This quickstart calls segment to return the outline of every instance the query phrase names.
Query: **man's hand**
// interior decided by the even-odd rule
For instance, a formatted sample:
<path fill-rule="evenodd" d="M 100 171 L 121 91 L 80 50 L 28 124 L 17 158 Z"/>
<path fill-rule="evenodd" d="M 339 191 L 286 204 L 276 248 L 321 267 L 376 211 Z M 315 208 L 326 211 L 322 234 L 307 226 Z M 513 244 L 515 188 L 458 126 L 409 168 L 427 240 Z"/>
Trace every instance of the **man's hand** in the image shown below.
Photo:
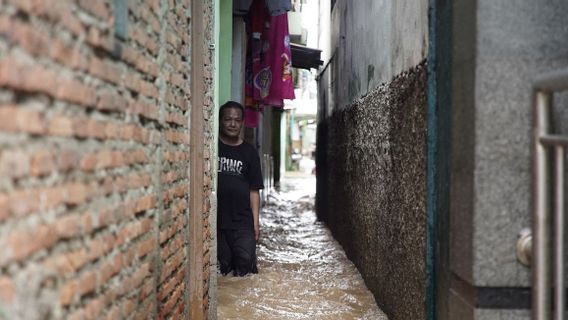
<path fill-rule="evenodd" d="M 255 240 L 258 241 L 259 237 L 259 222 L 260 200 L 260 195 L 258 190 L 250 190 L 250 203 L 253 215 L 254 228 L 255 236 Z"/>
<path fill-rule="evenodd" d="M 258 242 L 259 238 L 260 231 L 259 230 L 259 226 L 256 222 L 254 225 L 255 240 Z"/>

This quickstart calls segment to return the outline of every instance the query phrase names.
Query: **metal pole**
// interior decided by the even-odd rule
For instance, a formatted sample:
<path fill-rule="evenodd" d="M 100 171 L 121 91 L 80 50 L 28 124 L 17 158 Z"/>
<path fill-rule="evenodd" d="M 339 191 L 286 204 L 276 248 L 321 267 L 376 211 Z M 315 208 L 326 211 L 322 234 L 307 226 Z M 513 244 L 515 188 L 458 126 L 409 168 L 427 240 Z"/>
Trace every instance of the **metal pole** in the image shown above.
<path fill-rule="evenodd" d="M 270 166 L 269 164 L 270 172 L 270 189 L 272 190 L 274 186 L 274 158 L 271 154 L 270 159 Z"/>
<path fill-rule="evenodd" d="M 540 137 L 546 135 L 550 129 L 550 115 L 551 93 L 536 92 L 534 139 L 534 144 L 535 152 L 533 172 L 534 176 L 534 208 L 533 219 L 535 238 L 535 244 L 533 248 L 533 256 L 535 260 L 533 276 L 532 309 L 534 320 L 551 320 L 551 260 L 550 255 L 551 251 L 550 246 L 550 220 L 549 187 L 547 183 L 547 176 L 549 171 L 547 149 L 540 141 Z"/>
<path fill-rule="evenodd" d="M 564 226 L 565 222 L 564 215 L 564 164 L 565 148 L 562 146 L 555 146 L 555 153 L 555 222 L 555 291 L 555 320 L 564 320 L 565 306 L 564 269 L 564 240 L 565 236 L 564 231 Z"/>

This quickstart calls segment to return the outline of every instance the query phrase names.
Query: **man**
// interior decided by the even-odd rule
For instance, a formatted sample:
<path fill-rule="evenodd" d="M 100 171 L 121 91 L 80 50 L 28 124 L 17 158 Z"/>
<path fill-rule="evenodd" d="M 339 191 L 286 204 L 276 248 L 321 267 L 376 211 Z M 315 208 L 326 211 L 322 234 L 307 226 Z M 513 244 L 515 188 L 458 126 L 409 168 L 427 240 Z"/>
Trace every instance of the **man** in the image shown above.
<path fill-rule="evenodd" d="M 241 139 L 240 134 L 243 125 L 244 109 L 242 105 L 236 102 L 230 101 L 221 106 L 219 114 L 220 118 L 220 129 L 218 157 L 218 259 L 221 273 L 225 275 L 232 271 L 236 276 L 243 276 L 249 273 L 257 273 L 256 260 L 256 245 L 259 235 L 259 221 L 260 199 L 259 190 L 264 188 L 258 153 L 255 148 Z"/>

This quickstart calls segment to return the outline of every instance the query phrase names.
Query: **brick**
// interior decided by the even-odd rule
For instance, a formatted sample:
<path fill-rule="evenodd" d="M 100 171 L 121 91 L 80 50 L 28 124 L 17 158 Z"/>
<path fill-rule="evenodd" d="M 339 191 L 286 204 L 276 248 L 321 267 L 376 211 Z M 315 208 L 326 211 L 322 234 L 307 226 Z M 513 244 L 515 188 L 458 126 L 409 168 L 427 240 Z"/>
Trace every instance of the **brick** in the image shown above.
<path fill-rule="evenodd" d="M 101 267 L 98 268 L 99 278 L 99 282 L 102 285 L 115 275 L 120 271 L 120 265 L 119 268 L 115 267 L 115 261 L 106 261 Z M 121 260 L 121 258 L 118 254 L 114 259 Z"/>
<path fill-rule="evenodd" d="M 0 86 L 9 87 L 18 90 L 30 92 L 38 92 L 47 94 L 55 98 L 85 106 L 90 106 L 94 104 L 94 89 L 82 84 L 80 81 L 58 73 L 55 71 L 33 63 L 25 63 L 19 60 L 17 56 L 12 55 L 0 59 Z"/>
<path fill-rule="evenodd" d="M 32 213 L 37 210 L 48 210 L 56 207 L 60 205 L 65 203 L 65 187 L 61 186 L 53 186 L 55 187 L 41 189 L 41 188 L 30 190 L 32 192 L 39 195 L 39 199 L 41 200 L 39 207 L 32 210 L 27 211 L 26 214 Z"/>
<path fill-rule="evenodd" d="M 141 265 L 132 275 L 123 280 L 117 292 L 119 296 L 125 295 L 135 290 L 141 286 L 144 282 L 146 278 L 150 275 L 150 265 L 146 262 Z"/>
<path fill-rule="evenodd" d="M 58 217 L 57 221 L 55 223 L 55 228 L 59 238 L 66 239 L 74 237 L 81 234 L 82 229 L 81 226 L 82 221 L 81 220 L 81 216 L 77 214 L 67 215 L 62 217 Z"/>
<path fill-rule="evenodd" d="M 72 47 L 66 44 L 63 40 L 57 38 L 51 40 L 49 47 L 50 51 L 49 56 L 55 61 L 65 66 L 67 66 L 73 69 L 81 70 L 85 70 L 88 65 L 88 56 L 82 52 L 79 46 Z"/>
<path fill-rule="evenodd" d="M 118 246 L 121 245 L 138 237 L 145 233 L 149 232 L 153 224 L 153 220 L 149 218 L 146 218 L 141 220 L 133 222 L 125 226 L 123 229 L 119 230 L 115 244 Z"/>
<path fill-rule="evenodd" d="M 59 150 L 57 154 L 57 167 L 59 171 L 65 172 L 72 169 L 77 168 L 79 164 L 79 156 L 75 151 L 69 150 Z"/>
<path fill-rule="evenodd" d="M 9 217 L 10 213 L 10 204 L 8 196 L 5 194 L 0 193 L 0 222 L 3 221 Z"/>
<path fill-rule="evenodd" d="M 159 96 L 158 90 L 156 86 L 152 83 L 150 83 L 146 81 L 140 80 L 140 87 L 141 85 L 140 91 L 142 94 L 148 97 L 154 98 L 158 98 Z"/>
<path fill-rule="evenodd" d="M 183 126 L 183 127 L 187 127 L 187 125 L 189 121 L 189 119 L 181 113 L 175 112 L 168 112 L 166 115 L 166 121 L 170 123 L 172 123 Z"/>
<path fill-rule="evenodd" d="M 118 111 L 125 110 L 129 104 L 128 100 L 116 92 L 109 90 L 103 90 L 105 91 L 98 92 L 96 105 L 97 109 L 103 110 Z"/>
<path fill-rule="evenodd" d="M 71 119 L 67 117 L 63 116 L 54 116 L 50 118 L 49 117 L 48 122 L 47 131 L 49 135 L 59 136 L 66 137 L 70 137 L 74 134 L 73 127 L 73 123 Z"/>
<path fill-rule="evenodd" d="M 3 304 L 11 304 L 13 301 L 17 293 L 16 288 L 13 282 L 9 277 L 5 276 L 0 276 L 0 302 Z"/>
<path fill-rule="evenodd" d="M 96 272 L 94 271 L 90 271 L 81 276 L 81 277 L 79 281 L 79 294 L 84 295 L 92 292 L 96 289 L 97 285 L 97 279 Z"/>
<path fill-rule="evenodd" d="M 14 178 L 26 176 L 30 173 L 30 164 L 26 152 L 17 149 L 15 150 L 7 150 L 0 153 L 0 176 L 5 177 L 9 177 Z"/>
<path fill-rule="evenodd" d="M 109 311 L 104 319 L 107 320 L 119 320 L 123 319 L 121 312 L 121 308 L 119 306 L 115 306 Z"/>
<path fill-rule="evenodd" d="M 162 249 L 160 253 L 161 260 L 165 260 L 169 257 L 175 253 L 183 246 L 184 242 L 184 240 L 181 234 L 177 234 L 174 238 L 167 243 Z"/>
<path fill-rule="evenodd" d="M 179 287 L 175 290 L 171 297 L 167 300 L 165 304 L 163 304 L 159 314 L 163 317 L 170 314 L 177 303 L 180 302 L 180 297 L 182 296 L 183 290 L 186 288 L 182 282 Z"/>
<path fill-rule="evenodd" d="M 170 277 L 175 270 L 179 268 L 183 261 L 185 257 L 185 256 L 184 252 L 179 252 L 167 260 L 162 268 L 160 275 L 160 283 L 165 282 L 163 281 Z"/>
<path fill-rule="evenodd" d="M 62 14 L 60 21 L 62 26 L 64 26 L 70 33 L 76 37 L 78 37 L 84 34 L 85 32 L 85 28 L 78 18 L 75 16 L 71 14 L 64 14 L 63 16 Z"/>
<path fill-rule="evenodd" d="M 178 171 L 168 171 L 170 172 L 163 173 L 161 176 L 161 182 L 164 184 L 168 184 L 176 181 L 183 178 L 186 178 L 185 173 Z"/>
<path fill-rule="evenodd" d="M 189 133 L 186 131 L 166 130 L 164 134 L 166 140 L 173 143 L 189 145 Z"/>
<path fill-rule="evenodd" d="M 122 75 L 121 68 L 115 65 L 112 65 L 110 62 L 94 57 L 90 60 L 89 69 L 89 73 L 95 76 L 112 83 L 117 84 L 121 83 Z"/>
<path fill-rule="evenodd" d="M 128 108 L 130 112 L 144 116 L 144 117 L 149 119 L 158 120 L 159 118 L 159 111 L 156 105 L 146 103 L 142 101 L 133 101 L 129 104 Z"/>
<path fill-rule="evenodd" d="M 160 244 L 163 244 L 162 245 L 169 239 L 177 233 L 183 228 L 186 226 L 185 220 L 183 216 L 179 216 L 175 218 L 174 222 L 170 224 L 165 228 L 161 229 L 160 234 Z"/>
<path fill-rule="evenodd" d="M 56 80 L 60 82 L 52 85 L 56 87 L 54 96 L 59 99 L 70 102 L 85 106 L 95 106 L 95 90 L 91 87 L 84 85 L 79 81 L 71 78 L 66 78 L 60 77 Z"/>
<path fill-rule="evenodd" d="M 102 32 L 97 27 L 91 26 L 88 30 L 86 39 L 87 43 L 96 48 L 102 49 L 110 53 L 113 49 L 113 39 L 102 34 Z"/>
<path fill-rule="evenodd" d="M 69 15 L 71 14 L 70 10 L 69 1 L 53 0 L 43 0 L 45 1 L 37 0 L 33 1 L 32 12 L 39 16 L 48 18 L 51 22 L 58 22 L 62 16 Z"/>
<path fill-rule="evenodd" d="M 93 300 L 88 303 L 87 304 L 84 310 L 84 314 L 85 320 L 96 319 L 97 319 L 104 309 L 106 305 L 102 298 L 98 298 Z"/>
<path fill-rule="evenodd" d="M 141 79 L 137 76 L 131 73 L 127 73 L 126 75 L 125 73 L 125 78 L 124 83 L 127 88 L 136 93 L 140 93 L 141 89 Z"/>
<path fill-rule="evenodd" d="M 59 302 L 62 306 L 66 306 L 70 304 L 79 291 L 79 284 L 77 280 L 71 280 L 63 285 L 60 289 L 59 292 Z"/>
<path fill-rule="evenodd" d="M 61 276 L 63 276 L 74 273 L 86 264 L 88 260 L 87 251 L 83 248 L 74 251 L 61 253 L 57 255 L 53 255 L 49 257 L 45 260 L 43 264 L 46 270 L 52 270 Z"/>
<path fill-rule="evenodd" d="M 146 279 L 142 285 L 140 289 L 139 296 L 139 301 L 141 302 L 151 295 L 154 291 L 154 286 L 153 279 Z"/>
<path fill-rule="evenodd" d="M 181 41 L 173 32 L 169 32 L 167 33 L 166 34 L 166 41 L 177 51 L 181 45 Z"/>
<path fill-rule="evenodd" d="M 21 217 L 36 211 L 40 208 L 39 204 L 39 200 L 38 193 L 33 190 L 18 190 L 8 195 L 8 202 L 9 210 L 11 215 L 17 217 Z"/>
<path fill-rule="evenodd" d="M 39 150 L 31 155 L 30 162 L 30 173 L 34 176 L 42 176 L 50 173 L 54 171 L 56 167 L 55 164 L 55 155 L 49 150 Z"/>
<path fill-rule="evenodd" d="M 65 204 L 76 205 L 81 204 L 89 199 L 90 189 L 87 185 L 80 183 L 72 183 L 65 186 Z"/>
<path fill-rule="evenodd" d="M 94 239 L 91 242 L 87 244 L 88 252 L 88 262 L 99 258 L 103 256 L 110 251 L 113 247 L 115 243 L 116 239 L 112 234 L 106 234 L 108 235 L 101 236 Z"/>
<path fill-rule="evenodd" d="M 80 166 L 82 170 L 89 171 L 97 169 L 114 168 L 126 165 L 130 165 L 138 163 L 144 163 L 148 161 L 148 158 L 143 150 L 139 149 L 135 149 L 133 150 L 125 150 L 125 152 L 109 150 L 102 150 L 97 152 L 84 155 L 80 161 Z"/>
<path fill-rule="evenodd" d="M 137 247 L 137 251 L 136 253 L 138 257 L 138 258 L 142 258 L 151 252 L 156 249 L 157 245 L 156 239 L 152 237 L 146 240 L 139 243 Z"/>
<path fill-rule="evenodd" d="M 155 40 L 153 39 L 151 34 L 147 33 L 144 29 L 137 27 L 133 26 L 133 27 L 129 29 L 129 38 L 133 39 L 141 46 L 147 49 L 152 55 L 156 55 L 159 51 L 159 47 Z M 148 19 L 152 20 L 151 18 Z M 158 30 L 159 33 L 159 27 Z M 159 21 L 158 24 L 159 26 Z"/>
<path fill-rule="evenodd" d="M 154 208 L 157 202 L 155 196 L 151 195 L 152 196 L 147 196 L 139 198 L 135 203 L 135 209 L 136 213 L 149 210 L 150 209 Z"/>
<path fill-rule="evenodd" d="M 79 0 L 78 3 L 79 7 L 80 7 L 92 15 L 104 21 L 109 21 L 111 16 L 109 8 L 107 7 L 108 3 L 105 1 L 80 0 Z"/>
<path fill-rule="evenodd" d="M 56 232 L 47 226 L 41 225 L 31 230 L 19 230 L 15 231 L 3 238 L 0 242 L 4 244 L 6 254 L 0 257 L 0 265 L 4 265 L 7 263 L 14 261 L 20 261 L 26 258 L 32 254 L 44 249 L 48 249 L 58 241 Z"/>
<path fill-rule="evenodd" d="M 176 271 L 176 272 L 161 288 L 158 293 L 158 300 L 162 301 L 166 299 L 175 289 L 177 287 L 182 283 L 185 275 L 184 270 L 185 269 L 181 268 Z"/>
<path fill-rule="evenodd" d="M 124 317 L 126 317 L 132 314 L 137 306 L 136 302 L 132 299 L 127 299 L 123 302 L 122 307 L 122 313 Z"/>
<path fill-rule="evenodd" d="M 160 1 L 156 0 L 149 0 L 148 2 L 153 12 L 160 12 Z"/>
<path fill-rule="evenodd" d="M 25 109 L 24 107 L 12 105 L 0 106 L 0 131 L 12 132 L 15 133 L 27 133 L 37 135 L 44 133 L 46 128 L 43 115 L 40 111 Z"/>
<path fill-rule="evenodd" d="M 33 28 L 27 24 L 10 18 L 6 16 L 2 16 L 0 19 L 0 32 L 7 37 L 7 38 L 12 44 L 16 44 L 31 54 L 37 56 L 48 55 L 49 51 L 49 45 L 51 41 L 50 36 L 42 30 Z"/>

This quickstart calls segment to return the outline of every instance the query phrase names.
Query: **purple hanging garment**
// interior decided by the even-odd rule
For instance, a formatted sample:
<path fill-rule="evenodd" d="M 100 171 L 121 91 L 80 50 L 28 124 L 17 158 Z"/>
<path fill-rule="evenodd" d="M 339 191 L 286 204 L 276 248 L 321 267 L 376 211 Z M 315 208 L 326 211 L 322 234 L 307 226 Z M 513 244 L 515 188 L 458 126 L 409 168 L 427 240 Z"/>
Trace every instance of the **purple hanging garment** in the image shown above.
<path fill-rule="evenodd" d="M 295 99 L 294 93 L 290 44 L 288 26 L 288 18 L 286 13 L 276 16 L 271 16 L 263 0 L 254 0 L 249 13 L 249 22 L 248 29 L 250 34 L 247 51 L 247 58 L 245 92 L 246 97 L 245 102 L 246 106 L 258 109 L 263 106 L 283 107 L 283 99 Z M 254 112 L 249 111 L 245 115 L 245 120 L 250 127 L 257 121 Z"/>
<path fill-rule="evenodd" d="M 265 40 L 268 44 L 269 48 L 268 53 L 265 57 L 265 63 L 270 68 L 272 76 L 269 93 L 263 99 L 267 102 L 279 101 L 283 99 L 295 99 L 292 75 L 292 66 L 290 42 L 288 27 L 288 18 L 287 14 L 281 14 L 280 16 L 271 16 L 269 28 L 265 31 L 266 35 Z"/>
<path fill-rule="evenodd" d="M 249 128 L 255 128 L 258 126 L 259 120 L 259 115 L 260 111 L 257 108 L 245 107 L 245 116 L 244 114 L 245 122 L 245 126 Z"/>

